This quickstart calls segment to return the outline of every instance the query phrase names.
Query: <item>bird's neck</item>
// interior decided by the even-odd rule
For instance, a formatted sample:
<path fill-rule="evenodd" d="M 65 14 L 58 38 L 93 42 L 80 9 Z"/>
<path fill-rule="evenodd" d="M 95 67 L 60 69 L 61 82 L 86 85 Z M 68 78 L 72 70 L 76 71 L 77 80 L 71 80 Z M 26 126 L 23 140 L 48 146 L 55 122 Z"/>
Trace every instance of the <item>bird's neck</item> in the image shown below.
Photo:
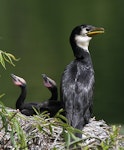
<path fill-rule="evenodd" d="M 53 87 L 55 88 L 51 88 L 49 89 L 51 93 L 51 98 L 50 96 L 49 100 L 57 100 L 58 98 L 58 94 L 57 87 Z"/>
<path fill-rule="evenodd" d="M 27 92 L 26 87 L 21 87 L 21 91 L 20 95 L 17 100 L 16 103 L 16 109 L 20 109 L 23 104 L 26 97 Z"/>
<path fill-rule="evenodd" d="M 77 59 L 87 60 L 87 59 L 91 58 L 90 55 L 88 48 L 87 46 L 85 50 L 85 47 L 74 46 L 76 47 L 72 47 L 74 55 L 76 58 Z"/>
<path fill-rule="evenodd" d="M 77 36 L 70 36 L 70 43 L 73 50 L 74 56 L 78 59 L 84 59 L 87 55 L 88 57 L 88 53 L 90 56 L 88 48 L 89 44 L 89 43 L 92 38 L 87 36 L 84 37 L 79 35 L 75 35 Z"/>

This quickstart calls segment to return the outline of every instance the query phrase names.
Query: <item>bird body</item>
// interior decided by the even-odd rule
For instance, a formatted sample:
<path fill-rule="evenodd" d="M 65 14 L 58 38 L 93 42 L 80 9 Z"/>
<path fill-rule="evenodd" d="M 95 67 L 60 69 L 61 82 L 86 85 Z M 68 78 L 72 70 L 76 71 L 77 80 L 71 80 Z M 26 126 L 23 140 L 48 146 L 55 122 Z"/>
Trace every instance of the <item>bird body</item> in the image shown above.
<path fill-rule="evenodd" d="M 25 103 L 25 100 L 27 93 L 26 81 L 22 78 L 13 74 L 11 74 L 11 76 L 15 85 L 19 86 L 21 88 L 21 92 L 16 102 L 16 109 L 19 109 L 21 113 L 22 113 L 28 116 L 36 114 L 35 110 L 33 109 L 35 109 L 41 113 L 44 111 L 48 111 L 50 113 L 50 117 L 53 117 L 59 110 L 60 109 L 62 108 L 62 104 L 59 100 L 58 102 L 58 91 L 57 86 L 55 81 L 48 77 L 44 74 L 42 75 L 43 79 L 44 86 L 49 89 L 49 90 L 51 93 L 51 97 L 47 100 L 46 100 L 43 102 L 39 103 L 35 102 Z"/>
<path fill-rule="evenodd" d="M 74 28 L 71 34 L 70 39 L 70 43 L 75 57 L 76 57 L 74 61 L 73 61 L 66 67 L 62 76 L 61 85 L 61 90 L 60 92 L 63 103 L 66 116 L 68 120 L 68 123 L 75 128 L 82 130 L 83 126 L 87 123 L 88 123 L 90 118 L 91 118 L 92 113 L 93 101 L 93 92 L 95 79 L 94 78 L 94 71 L 90 54 L 88 49 L 89 43 L 92 38 L 92 36 L 96 34 L 103 33 L 103 28 L 97 28 L 93 26 L 89 25 L 82 25 L 75 28 Z M 75 135 L 80 138 L 82 137 L 82 134 L 78 133 Z"/>
<path fill-rule="evenodd" d="M 85 125 L 85 122 L 88 122 L 88 119 L 84 117 L 86 111 L 89 111 L 86 109 L 89 109 L 89 104 L 91 109 L 92 108 L 92 104 L 89 103 L 92 101 L 93 92 L 94 80 L 94 71 L 91 64 L 90 68 L 87 64 L 83 65 L 82 61 L 74 60 L 66 68 L 63 75 L 63 79 L 64 79 L 62 83 L 63 89 L 62 89 L 64 94 L 63 95 L 63 102 L 65 106 L 63 106 L 67 109 L 65 110 L 67 115 L 66 117 L 68 118 L 69 124 L 76 128 L 80 123 L 84 123 L 83 126 Z M 90 114 L 90 111 L 89 113 L 89 118 L 91 117 L 92 109 Z M 80 120 L 82 117 L 83 121 Z M 78 128 L 80 128 L 79 126 Z M 84 120 L 85 119 L 87 120 Z"/>
<path fill-rule="evenodd" d="M 43 75 L 43 80 L 44 86 L 48 88 L 51 93 L 51 97 L 47 100 L 44 100 L 46 101 L 40 103 L 34 102 L 26 103 L 24 102 L 26 97 L 27 93 L 26 81 L 22 78 L 13 74 L 11 74 L 11 76 L 15 85 L 19 86 L 21 88 L 21 92 L 16 102 L 16 109 L 19 109 L 21 113 L 22 113 L 28 116 L 36 114 L 35 110 L 33 109 L 35 109 L 40 112 L 42 113 L 43 111 L 47 111 L 49 112 L 51 117 L 53 117 L 58 111 L 58 110 L 62 108 L 62 105 L 60 101 L 57 101 L 58 97 L 58 91 L 57 86 L 55 81 L 48 77 L 44 74 Z"/>
<path fill-rule="evenodd" d="M 62 108 L 62 102 L 61 101 L 51 100 L 47 100 L 39 104 L 40 111 L 41 113 L 45 111 L 47 111 L 49 113 L 50 117 L 54 117 L 58 111 Z"/>

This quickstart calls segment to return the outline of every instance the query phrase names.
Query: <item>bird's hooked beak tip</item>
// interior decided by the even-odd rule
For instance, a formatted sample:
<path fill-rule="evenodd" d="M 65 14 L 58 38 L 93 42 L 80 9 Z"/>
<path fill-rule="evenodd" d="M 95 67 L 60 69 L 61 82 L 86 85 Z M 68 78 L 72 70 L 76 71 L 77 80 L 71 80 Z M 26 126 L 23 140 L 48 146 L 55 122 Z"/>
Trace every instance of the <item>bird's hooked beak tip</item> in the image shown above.
<path fill-rule="evenodd" d="M 92 36 L 97 34 L 101 34 L 104 33 L 105 29 L 104 31 L 104 28 L 99 27 L 95 27 L 87 33 L 88 36 Z"/>
<path fill-rule="evenodd" d="M 14 73 L 13 75 L 12 73 L 11 76 L 14 80 L 15 76 Z"/>
<path fill-rule="evenodd" d="M 47 77 L 46 74 L 42 74 L 42 77 L 44 81 L 47 81 Z"/>
<path fill-rule="evenodd" d="M 17 80 L 16 76 L 13 74 L 11 74 L 12 80 L 15 81 Z"/>

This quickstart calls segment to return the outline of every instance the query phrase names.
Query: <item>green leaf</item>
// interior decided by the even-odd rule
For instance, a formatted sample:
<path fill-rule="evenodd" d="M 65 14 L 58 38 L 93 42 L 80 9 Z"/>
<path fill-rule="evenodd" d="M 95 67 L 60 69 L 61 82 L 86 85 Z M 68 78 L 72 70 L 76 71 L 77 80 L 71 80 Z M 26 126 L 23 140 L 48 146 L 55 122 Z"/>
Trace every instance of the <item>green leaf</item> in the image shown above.
<path fill-rule="evenodd" d="M 1 65 L 5 68 L 3 69 L 6 69 L 5 62 L 5 61 L 9 63 L 14 66 L 16 65 L 12 62 L 14 61 L 19 61 L 19 59 L 15 59 L 17 58 L 13 55 L 9 53 L 5 52 L 1 50 L 0 51 L 0 61 Z"/>
<path fill-rule="evenodd" d="M 68 150 L 70 145 L 70 140 L 71 140 L 69 132 L 64 132 L 64 138 L 66 142 L 66 146 Z"/>
<path fill-rule="evenodd" d="M 52 127 L 53 126 L 49 125 L 49 129 L 52 135 L 53 132 Z"/>
<path fill-rule="evenodd" d="M 0 61 L 1 65 L 5 68 L 3 69 L 6 69 L 5 64 L 5 62 L 3 58 L 2 53 L 0 53 Z"/>
<path fill-rule="evenodd" d="M 1 98 L 6 94 L 4 93 L 0 95 L 0 99 Z"/>

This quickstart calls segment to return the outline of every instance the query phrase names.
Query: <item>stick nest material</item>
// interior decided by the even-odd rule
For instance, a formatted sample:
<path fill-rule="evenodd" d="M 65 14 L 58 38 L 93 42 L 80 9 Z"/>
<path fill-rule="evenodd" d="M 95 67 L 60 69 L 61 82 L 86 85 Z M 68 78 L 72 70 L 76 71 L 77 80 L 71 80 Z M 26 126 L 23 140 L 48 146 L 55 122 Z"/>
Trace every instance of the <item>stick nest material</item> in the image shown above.
<path fill-rule="evenodd" d="M 67 144 L 64 138 L 63 126 L 61 126 L 62 122 L 60 123 L 57 118 L 49 118 L 48 116 L 44 115 L 26 116 L 22 114 L 17 110 L 15 110 L 7 108 L 6 109 L 1 108 L 0 111 L 0 118 L 1 116 L 0 123 L 0 150 L 13 150 L 17 149 L 34 150 L 53 150 L 51 149 L 58 150 L 63 150 L 68 148 L 66 146 Z M 103 120 L 96 121 L 95 118 L 91 118 L 88 124 L 84 127 L 82 137 L 81 145 L 82 149 L 86 147 L 90 150 L 91 149 L 95 149 L 96 145 L 98 147 L 102 147 L 100 142 L 108 141 L 106 140 L 110 139 L 112 134 L 113 134 L 112 127 L 108 126 Z M 119 143 L 121 147 L 124 147 L 124 143 L 120 142 L 122 143 Z M 104 144 L 103 142 L 103 146 L 104 148 Z"/>

